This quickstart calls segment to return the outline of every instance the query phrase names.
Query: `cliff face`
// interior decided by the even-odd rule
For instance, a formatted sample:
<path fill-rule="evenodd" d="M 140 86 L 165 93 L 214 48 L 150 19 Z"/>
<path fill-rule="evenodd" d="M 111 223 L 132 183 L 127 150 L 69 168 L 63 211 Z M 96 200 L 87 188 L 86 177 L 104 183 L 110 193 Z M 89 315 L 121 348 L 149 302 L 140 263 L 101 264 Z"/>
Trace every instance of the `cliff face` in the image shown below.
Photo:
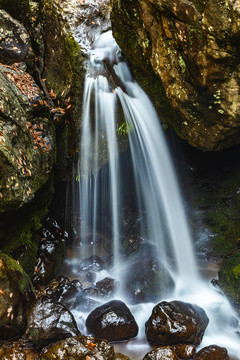
<path fill-rule="evenodd" d="M 205 1 L 191 0 L 113 0 L 112 20 L 114 36 L 133 67 L 137 68 L 140 73 L 154 72 L 157 76 L 152 78 L 154 82 L 153 87 L 161 87 L 160 80 L 175 114 L 168 116 L 167 121 L 174 129 L 180 137 L 187 140 L 190 144 L 202 150 L 209 151 L 218 151 L 240 142 L 240 78 L 239 74 L 240 66 L 240 59 L 239 55 L 240 47 L 240 6 L 238 0 L 209 0 Z M 160 90 L 152 98 L 156 107 L 163 106 Z"/>
<path fill-rule="evenodd" d="M 83 58 L 80 48 L 72 37 L 68 24 L 64 21 L 61 8 L 56 0 L 42 0 L 38 2 L 27 0 L 21 2 L 13 0 L 10 5 L 9 1 L 0 0 L 0 149 L 0 232 L 1 248 L 10 255 L 23 246 L 29 246 L 32 231 L 40 226 L 40 222 L 48 210 L 53 193 L 53 171 L 57 169 L 57 176 L 61 179 L 71 176 L 72 171 L 71 160 L 78 140 L 77 136 L 76 113 L 78 114 L 80 105 L 78 99 L 82 91 L 84 77 Z"/>

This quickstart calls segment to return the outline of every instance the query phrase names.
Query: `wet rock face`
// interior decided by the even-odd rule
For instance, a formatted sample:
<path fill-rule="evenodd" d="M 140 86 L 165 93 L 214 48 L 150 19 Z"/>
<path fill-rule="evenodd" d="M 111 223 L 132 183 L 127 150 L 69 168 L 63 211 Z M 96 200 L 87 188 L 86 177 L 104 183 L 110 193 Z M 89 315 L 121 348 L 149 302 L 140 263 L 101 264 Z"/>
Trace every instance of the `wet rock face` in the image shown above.
<path fill-rule="evenodd" d="M 167 360 L 165 359 L 172 360 L 185 360 L 189 359 L 189 360 L 193 359 L 196 352 L 195 346 L 191 345 L 181 344 L 183 345 L 172 346 L 158 347 L 153 350 L 149 352 L 144 356 L 143 360 Z"/>
<path fill-rule="evenodd" d="M 29 297 L 32 294 L 30 286 L 30 281 L 27 275 L 23 271 L 18 263 L 4 254 L 0 252 L 0 339 L 6 339 L 14 337 L 22 331 L 25 325 L 26 317 L 26 308 Z"/>
<path fill-rule="evenodd" d="M 57 359 L 65 360 L 72 359 L 88 359 L 94 359 L 109 360 L 113 359 L 114 353 L 113 347 L 108 342 L 104 340 L 100 340 L 90 336 L 77 336 L 79 337 L 74 337 L 55 343 L 55 344 L 43 349 L 39 358 L 48 360 Z"/>
<path fill-rule="evenodd" d="M 102 292 L 107 296 L 109 296 L 113 295 L 116 291 L 120 284 L 118 281 L 112 278 L 107 277 L 102 280 L 97 282 L 96 284 L 96 288 L 100 290 Z"/>
<path fill-rule="evenodd" d="M 82 284 L 77 280 L 73 280 L 71 281 L 67 278 L 63 276 L 60 276 L 55 279 L 44 289 L 46 293 L 52 300 L 56 302 L 60 302 L 65 305 L 68 309 L 70 309 L 78 304 L 77 298 L 82 292 Z"/>
<path fill-rule="evenodd" d="M 228 354 L 227 349 L 219 346 L 214 345 L 210 345 L 212 346 L 205 347 L 199 351 L 196 355 L 195 360 L 231 360 Z"/>
<path fill-rule="evenodd" d="M 168 122 L 178 134 L 192 145 L 203 150 L 220 150 L 235 144 L 239 144 L 239 116 L 240 93 L 239 68 L 240 64 L 238 55 L 240 31 L 239 16 L 240 9 L 236 1 L 224 1 L 212 0 L 208 1 L 180 0 L 175 1 L 153 0 L 148 1 L 144 0 L 113 0 L 113 9 L 111 17 L 113 25 L 113 33 L 122 50 L 132 63 L 142 69 L 147 66 L 153 70 L 161 81 L 171 104 L 177 114 L 176 118 L 169 116 Z"/>
<path fill-rule="evenodd" d="M 90 313 L 86 321 L 86 325 L 89 331 L 97 337 L 106 339 L 110 341 L 119 341 L 129 339 L 135 337 L 138 333 L 138 327 L 134 318 L 127 306 L 121 301 L 113 300 L 103 305 L 98 307 Z"/>
<path fill-rule="evenodd" d="M 54 161 L 55 151 L 53 128 L 51 127 L 50 114 L 47 104 L 43 101 L 42 93 L 33 78 L 20 67 L 16 65 L 0 65 L 0 171 L 1 175 L 0 184 L 0 211 L 5 212 L 12 210 L 30 202 L 36 193 L 47 180 L 52 169 Z"/>
<path fill-rule="evenodd" d="M 169 302 L 163 301 L 154 307 L 151 315 L 145 325 L 145 330 L 147 339 L 150 344 L 161 345 L 190 344 L 199 345 L 201 341 L 209 321 L 204 310 L 196 305 L 191 304 L 179 301 L 173 301 Z"/>
<path fill-rule="evenodd" d="M 133 265 L 129 267 L 125 276 L 126 287 L 126 291 L 128 298 L 129 303 L 149 302 L 157 302 L 159 296 L 164 295 L 170 291 L 174 286 L 172 279 L 164 268 L 159 265 L 157 259 L 149 257 L 148 260 L 140 257 Z"/>
<path fill-rule="evenodd" d="M 6 12 L 4 10 L 0 10 L 0 35 L 1 39 L 0 58 L 0 62 L 7 64 L 12 64 L 16 62 L 24 62 L 29 65 L 30 69 L 34 69 L 34 56 L 33 52 L 31 48 L 31 44 L 29 36 L 24 26 L 14 19 Z"/>
<path fill-rule="evenodd" d="M 32 279 L 34 286 L 37 287 L 44 285 L 46 285 L 57 275 L 59 271 L 65 255 L 65 243 L 67 239 L 68 235 L 65 231 L 61 229 L 57 222 L 53 219 L 47 218 L 44 223 L 44 225 L 40 232 L 42 237 L 39 244 L 38 257 L 37 263 L 34 269 L 34 273 Z"/>
<path fill-rule="evenodd" d="M 28 313 L 27 318 L 27 324 L 26 334 L 27 338 L 31 341 L 37 346 L 43 346 L 48 344 L 71 336 L 75 336 L 80 334 L 77 325 L 73 316 L 67 309 L 65 306 L 60 303 L 56 303 L 50 299 L 44 296 L 42 296 L 32 305 Z"/>

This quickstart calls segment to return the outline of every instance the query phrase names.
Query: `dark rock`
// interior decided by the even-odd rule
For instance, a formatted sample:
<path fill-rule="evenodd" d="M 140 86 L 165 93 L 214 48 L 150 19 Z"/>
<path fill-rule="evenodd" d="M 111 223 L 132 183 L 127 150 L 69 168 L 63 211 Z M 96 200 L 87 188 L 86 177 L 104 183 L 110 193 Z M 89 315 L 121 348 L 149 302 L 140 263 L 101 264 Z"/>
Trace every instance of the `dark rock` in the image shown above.
<path fill-rule="evenodd" d="M 88 258 L 83 260 L 80 265 L 80 270 L 89 272 L 90 271 L 96 272 L 97 271 L 103 270 L 104 266 L 104 263 L 99 256 L 95 255 L 93 255 Z"/>
<path fill-rule="evenodd" d="M 219 278 L 219 279 L 218 283 L 221 289 L 228 295 L 231 300 L 237 304 L 238 304 L 240 296 L 240 254 L 234 254 L 234 255 L 224 259 L 222 263 L 218 274 Z"/>
<path fill-rule="evenodd" d="M 15 63 L 24 62 L 28 64 L 31 70 L 35 69 L 34 68 L 34 55 L 31 46 L 31 42 L 28 34 L 26 30 L 22 24 L 16 20 L 11 17 L 8 13 L 3 10 L 0 10 L 0 35 L 1 39 L 0 56 L 0 62 L 7 64 L 11 64 Z"/>
<path fill-rule="evenodd" d="M 191 360 L 193 359 L 196 352 L 195 346 L 191 345 L 182 344 L 180 345 L 172 346 L 158 347 L 149 352 L 145 355 L 143 360 L 167 360 L 165 359 L 174 360 Z"/>
<path fill-rule="evenodd" d="M 229 356 L 226 348 L 220 347 L 216 345 L 213 345 L 205 347 L 198 352 L 197 353 L 195 358 L 193 359 L 196 360 L 230 360 L 230 358 Z"/>
<path fill-rule="evenodd" d="M 0 253 L 0 338 L 5 339 L 12 338 L 21 332 L 26 324 L 26 310 L 29 300 L 34 296 L 31 289 L 31 284 L 30 280 L 19 264 L 17 262 L 1 252 Z"/>
<path fill-rule="evenodd" d="M 95 337 L 104 338 L 110 341 L 119 341 L 129 339 L 135 337 L 138 333 L 138 327 L 134 318 L 127 306 L 121 301 L 113 300 L 103 305 L 98 307 L 92 311 L 89 315 L 86 320 L 86 325 L 89 331 L 94 334 Z"/>
<path fill-rule="evenodd" d="M 45 220 L 43 228 L 40 231 L 42 238 L 39 244 L 38 256 L 38 260 L 34 270 L 34 274 L 32 278 L 33 283 L 36 287 L 48 284 L 58 273 L 62 264 L 65 254 L 65 243 L 67 239 L 67 233 L 63 231 L 55 220 L 49 218 Z"/>
<path fill-rule="evenodd" d="M 149 259 L 145 259 L 142 257 L 128 267 L 124 277 L 124 284 L 128 298 L 129 303 L 136 303 L 140 302 L 149 301 L 155 302 L 162 296 L 166 295 L 174 286 L 173 280 L 164 268 L 159 265 L 157 260 L 149 255 Z"/>
<path fill-rule="evenodd" d="M 162 345 L 189 344 L 199 345 L 201 341 L 209 321 L 207 316 L 204 310 L 196 305 L 191 304 L 180 301 L 173 301 L 169 302 L 163 301 L 154 307 L 151 315 L 145 325 L 145 330 L 148 342 L 151 344 Z"/>
<path fill-rule="evenodd" d="M 77 280 L 73 280 L 71 281 L 67 278 L 63 276 L 59 276 L 61 277 L 58 277 L 54 280 L 44 289 L 46 293 L 52 300 L 56 302 L 60 302 L 66 306 L 69 309 L 73 308 L 76 304 L 77 300 L 76 300 L 78 295 L 82 293 L 82 284 Z"/>
<path fill-rule="evenodd" d="M 77 337 L 71 337 L 65 340 L 55 343 L 55 344 L 43 349 L 40 355 L 41 359 L 49 360 L 56 359 L 66 360 L 75 359 L 87 359 L 88 355 L 92 359 L 112 360 L 114 355 L 114 351 L 113 347 L 108 342 L 104 340 L 100 340 L 90 336 L 79 336 Z"/>
<path fill-rule="evenodd" d="M 180 344 L 179 345 L 175 345 L 174 348 L 176 353 L 179 358 L 185 360 L 189 359 L 193 359 L 196 353 L 196 349 L 194 345 Z"/>
<path fill-rule="evenodd" d="M 166 360 L 164 359 L 173 360 L 179 360 L 174 350 L 174 347 L 170 346 L 165 346 L 167 347 L 158 347 L 155 349 L 149 352 L 144 356 L 143 360 Z"/>
<path fill-rule="evenodd" d="M 35 287 L 37 287 L 40 285 L 45 285 L 49 283 L 53 278 L 54 276 L 55 262 L 52 257 L 48 252 L 41 252 L 38 257 L 37 263 L 34 269 L 34 274 L 32 278 L 32 281 Z"/>
<path fill-rule="evenodd" d="M 35 345 L 40 347 L 53 342 L 72 336 L 79 335 L 80 333 L 77 327 L 74 317 L 66 307 L 60 303 L 55 303 L 50 299 L 45 296 L 43 296 L 37 300 L 31 307 L 28 312 L 27 319 L 27 325 L 26 334 L 27 338 L 35 344 Z"/>
<path fill-rule="evenodd" d="M 113 295 L 117 290 L 120 284 L 117 280 L 110 278 L 107 277 L 102 280 L 96 283 L 96 288 L 100 290 L 103 293 L 109 296 Z"/>

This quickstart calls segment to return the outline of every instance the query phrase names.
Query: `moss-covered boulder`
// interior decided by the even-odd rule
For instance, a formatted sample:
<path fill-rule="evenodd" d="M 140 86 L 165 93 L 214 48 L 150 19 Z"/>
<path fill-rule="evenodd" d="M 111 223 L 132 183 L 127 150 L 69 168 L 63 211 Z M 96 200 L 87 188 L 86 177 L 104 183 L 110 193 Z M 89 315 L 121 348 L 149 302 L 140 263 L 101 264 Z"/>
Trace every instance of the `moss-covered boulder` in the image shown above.
<path fill-rule="evenodd" d="M 239 144 L 239 135 L 240 131 L 239 122 L 240 87 L 239 76 L 239 38 L 240 34 L 239 7 L 234 1 L 214 0 L 206 1 L 186 0 L 171 1 L 161 0 L 113 0 L 113 9 L 111 17 L 113 25 L 113 32 L 121 48 L 132 64 L 146 73 L 148 68 L 155 72 L 157 84 L 161 80 L 169 100 L 176 112 L 177 116 L 168 115 L 168 122 L 181 137 L 187 140 L 190 144 L 203 150 L 220 150 L 235 144 Z M 160 92 L 158 97 L 161 102 Z M 158 102 L 153 102 L 158 107 Z"/>
<path fill-rule="evenodd" d="M 29 299 L 30 295 L 33 295 L 31 288 L 31 283 L 29 278 L 18 263 L 14 260 L 1 252 L 0 253 L 0 339 L 6 339 L 11 338 L 20 333 L 23 329 L 25 325 L 26 321 L 26 306 Z"/>
<path fill-rule="evenodd" d="M 240 253 L 228 257 L 224 259 L 221 266 L 218 274 L 219 278 L 219 284 L 221 288 L 233 302 L 239 305 L 240 291 Z"/>

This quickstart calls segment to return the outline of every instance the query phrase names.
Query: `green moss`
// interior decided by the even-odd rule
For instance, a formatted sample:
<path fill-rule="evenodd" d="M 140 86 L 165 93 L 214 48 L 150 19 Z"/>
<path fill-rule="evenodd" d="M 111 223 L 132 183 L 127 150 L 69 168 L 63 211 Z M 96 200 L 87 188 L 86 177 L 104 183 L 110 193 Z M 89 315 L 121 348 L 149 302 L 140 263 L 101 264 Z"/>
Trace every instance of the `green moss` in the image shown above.
<path fill-rule="evenodd" d="M 1 258 L 5 263 L 9 269 L 19 272 L 22 275 L 19 280 L 18 283 L 19 288 L 22 293 L 24 293 L 27 288 L 31 285 L 31 282 L 28 276 L 19 263 L 1 251 L 0 252 L 0 256 Z M 7 279 L 7 276 L 6 277 Z"/>
<path fill-rule="evenodd" d="M 240 254 L 236 254 L 236 255 L 224 259 L 219 272 L 219 283 L 224 292 L 237 304 L 239 305 L 240 293 Z"/>
<path fill-rule="evenodd" d="M 238 240 L 240 237 L 240 224 L 239 217 L 240 201 L 239 184 L 240 170 L 238 165 L 234 166 L 232 165 L 230 169 L 223 172 L 207 170 L 204 174 L 204 179 L 198 179 L 194 188 L 194 207 L 199 208 L 203 207 L 206 208 L 203 217 L 204 226 L 212 233 L 210 244 L 210 250 L 215 254 L 221 257 L 238 252 Z M 212 162 L 216 161 L 213 157 Z"/>
<path fill-rule="evenodd" d="M 51 174 L 47 183 L 39 190 L 31 203 L 21 208 L 16 212 L 4 214 L 0 214 L 0 224 L 4 224 L 4 228 L 2 225 L 2 232 L 0 232 L 1 243 L 0 244 L 0 248 L 8 255 L 19 260 L 24 270 L 30 275 L 32 274 L 36 261 L 39 239 L 32 237 L 33 232 L 39 229 L 41 225 L 41 220 L 46 216 L 53 194 L 53 174 Z"/>

